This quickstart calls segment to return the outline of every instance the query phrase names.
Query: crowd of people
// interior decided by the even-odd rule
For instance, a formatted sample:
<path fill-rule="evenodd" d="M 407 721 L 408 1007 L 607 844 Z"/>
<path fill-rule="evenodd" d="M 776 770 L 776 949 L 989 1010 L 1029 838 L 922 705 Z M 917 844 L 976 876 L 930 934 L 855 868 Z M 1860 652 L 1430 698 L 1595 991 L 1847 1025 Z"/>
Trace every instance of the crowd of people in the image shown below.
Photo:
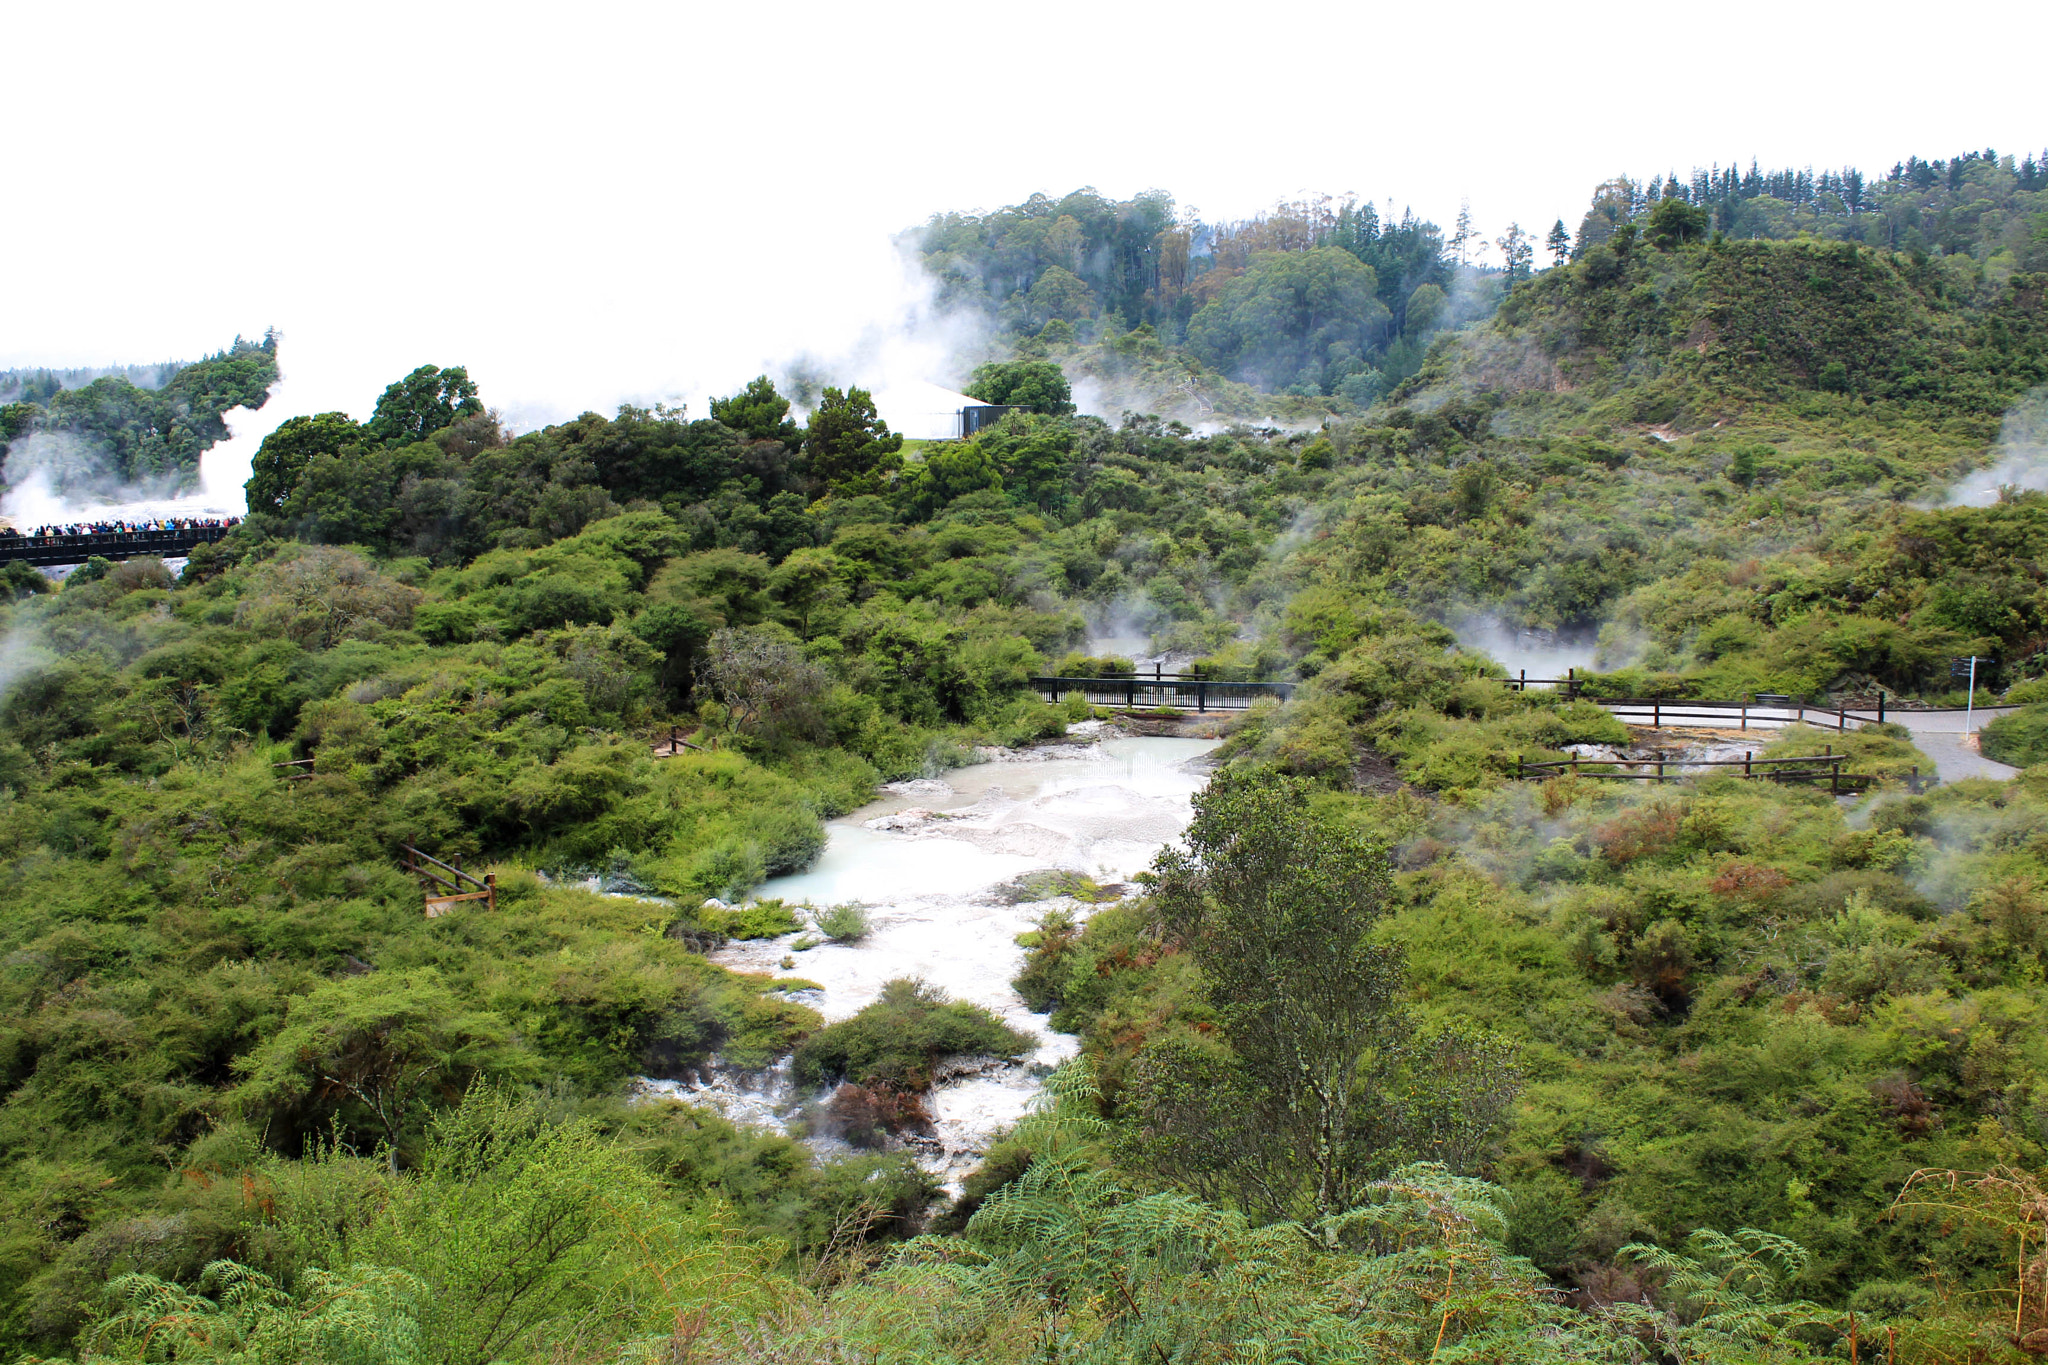
<path fill-rule="evenodd" d="M 0 526 L 0 537 L 45 539 L 54 537 L 165 533 L 204 528 L 227 528 L 239 524 L 240 517 L 219 517 L 205 518 L 185 517 L 181 518 L 153 518 L 138 520 L 121 519 L 63 523 L 38 527 L 29 531 L 22 531 L 10 525 Z"/>

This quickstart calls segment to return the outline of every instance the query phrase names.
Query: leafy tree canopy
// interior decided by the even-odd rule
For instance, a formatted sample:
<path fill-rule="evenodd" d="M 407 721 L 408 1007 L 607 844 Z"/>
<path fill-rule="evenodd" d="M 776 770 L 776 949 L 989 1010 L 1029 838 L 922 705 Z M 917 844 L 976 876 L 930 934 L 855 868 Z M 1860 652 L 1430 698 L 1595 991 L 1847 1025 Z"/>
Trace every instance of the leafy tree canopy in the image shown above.
<path fill-rule="evenodd" d="M 711 399 L 710 416 L 751 441 L 775 440 L 793 448 L 801 439 L 800 429 L 789 417 L 790 401 L 778 392 L 772 380 L 764 375 L 749 382 L 741 392 L 727 397 Z"/>
<path fill-rule="evenodd" d="M 852 494 L 877 492 L 901 462 L 902 435 L 892 434 L 877 413 L 871 392 L 862 389 L 826 387 L 805 433 L 803 449 L 811 474 L 836 492 Z"/>
<path fill-rule="evenodd" d="M 365 430 L 341 411 L 288 418 L 264 439 L 253 459 L 251 476 L 245 486 L 248 507 L 253 511 L 271 511 L 284 507 L 305 468 L 317 457 L 335 457 L 365 441 Z"/>
<path fill-rule="evenodd" d="M 1204 362 L 1227 373 L 1276 388 L 1303 381 L 1320 385 L 1323 369 L 1333 361 L 1360 356 L 1383 336 L 1392 316 L 1377 298 L 1378 280 L 1374 270 L 1343 249 L 1329 245 L 1302 252 L 1268 252 L 1255 255 L 1246 272 L 1223 286 L 1215 301 L 1196 313 L 1189 326 L 1189 346 Z"/>
<path fill-rule="evenodd" d="M 1060 367 L 1052 361 L 1012 361 L 986 364 L 977 368 L 965 392 L 989 404 L 1021 406 L 1045 415 L 1066 415 L 1076 411 L 1071 399 L 1071 387 Z"/>
<path fill-rule="evenodd" d="M 430 364 L 422 366 L 385 388 L 364 431 L 376 442 L 389 446 L 417 443 L 465 417 L 482 414 L 483 408 L 477 396 L 478 389 L 463 367 L 441 368 Z"/>

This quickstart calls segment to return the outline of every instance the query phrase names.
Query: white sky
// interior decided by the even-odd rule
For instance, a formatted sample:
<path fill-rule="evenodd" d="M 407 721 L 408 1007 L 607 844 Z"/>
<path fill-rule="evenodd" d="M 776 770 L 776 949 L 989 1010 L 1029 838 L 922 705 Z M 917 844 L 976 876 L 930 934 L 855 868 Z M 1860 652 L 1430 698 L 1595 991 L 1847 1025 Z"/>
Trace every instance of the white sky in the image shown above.
<path fill-rule="evenodd" d="M 0 117 L 10 132 L 0 364 L 137 362 L 192 357 L 275 324 L 285 335 L 285 382 L 245 440 L 292 413 L 339 408 L 364 417 L 383 384 L 421 363 L 466 364 L 489 400 L 525 426 L 620 399 L 727 391 L 780 356 L 850 354 L 865 327 L 894 328 L 916 295 L 892 265 L 886 237 L 939 209 L 987 207 L 1090 184 L 1115 197 L 1159 186 L 1210 218 L 1242 215 L 1301 190 L 1353 191 L 1449 222 L 1463 197 L 1489 238 L 1514 218 L 1537 231 L 1575 217 L 1600 179 L 1731 161 L 1882 169 L 1907 155 L 2048 144 L 2048 106 L 2012 59 L 2048 35 L 2048 5 L 1992 2 L 1953 12 L 1795 3 L 1646 6 L 1318 4 L 1278 8 L 1044 0 L 1037 4 L 161 4 L 149 4 L 43 5 L 9 12 Z M 863 380 L 954 379 L 937 349 L 895 345 Z"/>

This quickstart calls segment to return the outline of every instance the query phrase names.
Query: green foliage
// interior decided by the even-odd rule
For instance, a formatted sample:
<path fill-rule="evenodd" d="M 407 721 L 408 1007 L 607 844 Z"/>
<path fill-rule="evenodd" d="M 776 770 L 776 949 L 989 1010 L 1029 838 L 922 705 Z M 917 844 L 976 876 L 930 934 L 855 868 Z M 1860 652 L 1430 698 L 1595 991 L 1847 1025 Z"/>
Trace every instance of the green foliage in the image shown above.
<path fill-rule="evenodd" d="M 434 970 L 405 973 L 372 973 L 325 984 L 292 1001 L 281 1027 L 238 1063 L 244 1079 L 232 1096 L 237 1108 L 257 1118 L 276 1116 L 301 1129 L 314 1127 L 321 1108 L 338 1105 L 360 1106 L 381 1134 L 395 1164 L 401 1146 L 417 1136 L 434 1095 L 460 1091 L 479 1075 L 517 1079 L 531 1067 L 527 1054 L 511 1045 L 511 1028 L 493 1013 L 466 1011 Z"/>
<path fill-rule="evenodd" d="M 96 1323 L 86 1335 L 79 1365 L 111 1365 L 115 1362 L 291 1362 L 317 1360 L 343 1365 L 414 1365 L 422 1360 L 418 1315 L 427 1286 L 404 1272 L 357 1265 L 341 1275 L 311 1267 L 302 1274 L 299 1297 L 284 1293 L 267 1275 L 223 1259 L 206 1266 L 195 1293 L 142 1272 L 121 1276 L 107 1286 L 108 1300 L 118 1309 Z"/>
<path fill-rule="evenodd" d="M 1254 1228 L 1240 1215 L 1174 1193 L 1141 1193 L 1088 1162 L 1085 1144 L 1095 1129 L 1087 1069 L 1075 1066 L 1054 1079 L 1055 1108 L 1028 1121 L 1017 1138 L 1034 1154 L 1022 1174 L 986 1196 L 958 1238 L 924 1237 L 903 1248 L 874 1282 L 835 1297 L 830 1315 L 790 1334 L 797 1342 L 835 1340 L 889 1361 L 1122 1361 L 1213 1354 L 1225 1359 L 1263 1358 L 1278 1344 L 1303 1359 L 1362 1361 L 1461 1358 L 1624 1360 L 1636 1358 L 1626 1338 L 1601 1317 L 1577 1317 L 1557 1305 L 1527 1265 L 1504 1254 L 1500 1245 L 1502 1191 L 1430 1166 L 1410 1166 L 1372 1188 L 1364 1205 L 1309 1229 L 1286 1223 Z"/>
<path fill-rule="evenodd" d="M 252 460 L 252 474 L 245 487 L 248 506 L 252 511 L 271 512 L 282 508 L 288 502 L 303 472 L 318 458 L 340 462 L 345 452 L 367 440 L 366 432 L 343 412 L 290 417 L 266 436 Z"/>
<path fill-rule="evenodd" d="M 801 926 L 795 912 L 779 900 L 770 899 L 746 904 L 734 909 L 722 909 L 708 905 L 695 912 L 694 918 L 699 927 L 711 934 L 730 939 L 763 939 L 780 937 L 797 931 Z"/>
<path fill-rule="evenodd" d="M 362 432 L 371 440 L 389 447 L 416 444 L 463 419 L 483 413 L 477 387 L 464 368 L 424 365 L 385 388 Z"/>
<path fill-rule="evenodd" d="M 171 372 L 157 388 L 138 387 L 130 374 L 106 374 L 74 388 L 64 387 L 53 374 L 36 399 L 0 407 L 0 443 L 8 447 L 10 476 L 19 479 L 36 467 L 48 471 L 58 492 L 110 485 L 148 483 L 177 486 L 195 477 L 200 454 L 228 435 L 224 414 L 235 407 L 261 408 L 278 376 L 275 333 L 256 343 L 237 337 L 231 348 Z"/>
<path fill-rule="evenodd" d="M 802 437 L 797 425 L 789 418 L 790 402 L 778 392 L 772 381 L 765 375 L 750 381 L 739 394 L 712 400 L 709 406 L 712 418 L 751 441 L 778 441 L 788 447 L 795 447 Z"/>
<path fill-rule="evenodd" d="M 890 433 L 886 423 L 877 415 L 871 393 L 858 388 L 840 389 L 827 386 L 806 428 L 803 450 L 810 472 L 836 494 L 851 496 L 881 492 L 901 465 L 902 436 Z"/>
<path fill-rule="evenodd" d="M 859 902 L 841 902 L 814 912 L 812 918 L 818 931 L 834 942 L 855 943 L 867 937 L 871 930 L 871 918 L 867 907 Z"/>
<path fill-rule="evenodd" d="M 1048 361 L 1017 361 L 1013 362 L 995 362 L 977 367 L 966 390 L 969 395 L 990 404 L 1020 406 L 1042 415 L 1063 416 L 1075 412 L 1069 383 L 1058 365 Z"/>
<path fill-rule="evenodd" d="M 2048 761 L 2048 705 L 2033 705 L 1997 718 L 1983 728 L 1980 737 L 1983 754 L 1997 761 L 2023 767 Z"/>
<path fill-rule="evenodd" d="M 1785 1339 L 1787 1329 L 1827 1322 L 1831 1316 L 1812 1303 L 1783 1300 L 1781 1284 L 1804 1268 L 1809 1256 L 1797 1243 L 1747 1227 L 1730 1236 L 1707 1228 L 1697 1231 L 1686 1242 L 1691 1255 L 1651 1245 L 1631 1244 L 1618 1253 L 1658 1275 L 1678 1316 L 1665 1338 L 1684 1358 L 1744 1360 L 1800 1360 L 1808 1354 Z"/>
<path fill-rule="evenodd" d="M 1477 1163 L 1514 1094 L 1516 1079 L 1502 1049 L 1486 1040 L 1448 1035 L 1422 1040 L 1400 1003 L 1403 957 L 1373 934 L 1390 886 L 1383 852 L 1315 802 L 1311 784 L 1266 770 L 1225 769 L 1199 798 L 1185 853 L 1170 847 L 1157 858 L 1156 912 L 1168 942 L 1185 945 L 1205 983 L 1224 1051 L 1166 1041 L 1142 1053 L 1131 1076 L 1132 1142 L 1147 1163 L 1197 1191 L 1223 1193 L 1264 1218 L 1329 1216 L 1358 1203 L 1367 1184 L 1416 1146 L 1458 1167 Z"/>
<path fill-rule="evenodd" d="M 948 1054 L 986 1055 L 1013 1060 L 1032 1049 L 1032 1041 L 980 1006 L 947 999 L 944 993 L 921 982 L 901 979 L 885 983 L 879 998 L 851 1018 L 826 1027 L 805 1040 L 796 1050 L 794 1068 L 799 1083 L 813 1086 L 824 1080 L 844 1080 L 865 1088 L 881 1087 L 902 1092 L 921 1092 L 931 1085 L 933 1064 Z"/>
<path fill-rule="evenodd" d="M 23 597 L 50 592 L 54 586 L 48 578 L 28 564 L 18 560 L 13 560 L 0 567 L 0 590 L 4 590 L 9 600 L 18 600 Z"/>
<path fill-rule="evenodd" d="M 1245 272 L 1229 282 L 1189 323 L 1189 346 L 1205 363 L 1225 372 L 1275 389 L 1303 381 L 1319 387 L 1331 364 L 1373 350 L 1391 324 L 1392 315 L 1377 298 L 1378 280 L 1372 268 L 1344 249 L 1329 245 L 1304 252 L 1255 252 Z"/>

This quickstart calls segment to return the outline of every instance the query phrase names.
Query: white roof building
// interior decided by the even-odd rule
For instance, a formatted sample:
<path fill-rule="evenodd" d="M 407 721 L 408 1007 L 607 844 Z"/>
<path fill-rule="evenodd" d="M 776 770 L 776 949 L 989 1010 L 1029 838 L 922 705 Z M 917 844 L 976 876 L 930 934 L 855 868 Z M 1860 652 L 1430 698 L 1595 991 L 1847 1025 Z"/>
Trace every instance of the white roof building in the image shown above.
<path fill-rule="evenodd" d="M 960 435 L 960 412 L 963 408 L 984 406 L 983 401 L 924 381 L 910 381 L 875 390 L 874 399 L 878 413 L 892 431 L 911 439 L 953 439 Z"/>

